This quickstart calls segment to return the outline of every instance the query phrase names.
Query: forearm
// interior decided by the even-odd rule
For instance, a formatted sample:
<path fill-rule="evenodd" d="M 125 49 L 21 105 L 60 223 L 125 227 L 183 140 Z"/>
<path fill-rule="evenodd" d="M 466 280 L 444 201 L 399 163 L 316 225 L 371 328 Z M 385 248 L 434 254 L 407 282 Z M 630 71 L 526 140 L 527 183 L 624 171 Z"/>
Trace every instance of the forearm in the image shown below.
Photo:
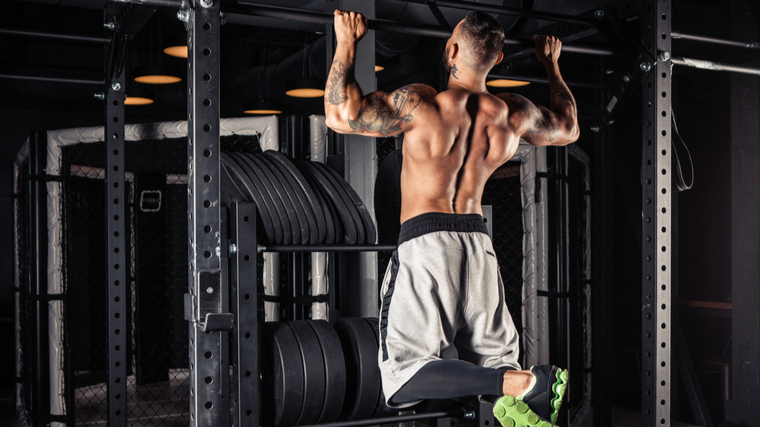
<path fill-rule="evenodd" d="M 561 127 L 566 134 L 566 138 L 572 140 L 569 142 L 574 142 L 578 138 L 577 106 L 573 96 L 563 79 L 557 64 L 545 64 L 550 85 L 551 99 L 551 110 L 561 119 Z"/>
<path fill-rule="evenodd" d="M 328 76 L 325 97 L 325 115 L 329 127 L 346 126 L 348 119 L 355 119 L 361 106 L 364 97 L 360 87 L 356 81 L 354 73 L 356 53 L 356 45 L 347 46 L 339 44 L 336 49 L 335 55 Z"/>

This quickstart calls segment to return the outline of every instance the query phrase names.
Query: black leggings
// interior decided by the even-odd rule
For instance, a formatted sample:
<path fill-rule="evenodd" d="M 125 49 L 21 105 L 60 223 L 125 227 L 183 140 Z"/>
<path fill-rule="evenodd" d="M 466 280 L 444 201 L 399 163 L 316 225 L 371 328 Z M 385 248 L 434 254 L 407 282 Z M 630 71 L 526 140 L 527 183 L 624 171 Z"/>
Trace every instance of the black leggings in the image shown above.
<path fill-rule="evenodd" d="M 502 368 L 496 369 L 483 367 L 459 360 L 437 360 L 425 364 L 392 398 L 392 403 L 397 404 L 421 400 L 430 400 L 449 399 L 466 396 L 482 395 L 493 396 L 503 396 L 503 390 L 502 386 L 504 373 L 510 368 Z"/>

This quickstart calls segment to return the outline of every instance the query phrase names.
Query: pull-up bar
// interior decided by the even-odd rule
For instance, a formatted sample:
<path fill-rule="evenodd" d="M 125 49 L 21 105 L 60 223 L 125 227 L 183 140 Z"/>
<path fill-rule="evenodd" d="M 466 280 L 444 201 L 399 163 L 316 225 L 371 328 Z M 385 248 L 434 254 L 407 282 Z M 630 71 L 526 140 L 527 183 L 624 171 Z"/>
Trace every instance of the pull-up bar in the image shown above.
<path fill-rule="evenodd" d="M 240 6 L 223 9 L 225 14 L 253 15 L 263 17 L 304 22 L 316 24 L 332 25 L 334 21 L 334 15 L 321 13 L 267 6 L 241 1 Z M 375 30 L 437 38 L 447 38 L 451 36 L 451 31 L 439 27 L 424 25 L 413 25 L 385 20 L 375 19 L 367 21 L 369 28 Z M 563 52 L 570 52 L 601 56 L 609 56 L 614 54 L 614 50 L 590 46 L 562 45 Z M 504 40 L 505 45 L 531 48 L 535 46 L 532 39 L 507 38 Z"/>

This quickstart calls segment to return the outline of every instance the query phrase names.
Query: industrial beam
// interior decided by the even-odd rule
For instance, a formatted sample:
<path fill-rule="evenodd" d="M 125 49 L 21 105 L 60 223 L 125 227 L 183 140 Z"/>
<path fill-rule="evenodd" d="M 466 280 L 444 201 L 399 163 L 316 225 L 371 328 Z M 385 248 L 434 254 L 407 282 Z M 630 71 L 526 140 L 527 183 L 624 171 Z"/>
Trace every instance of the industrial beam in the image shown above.
<path fill-rule="evenodd" d="M 591 21 L 580 17 L 555 13 L 538 11 L 528 9 L 491 5 L 480 3 L 473 3 L 464 1 L 450 0 L 399 0 L 411 3 L 419 3 L 426 4 L 431 3 L 440 6 L 458 9 L 473 11 L 477 10 L 491 13 L 508 15 L 532 19 L 537 19 L 576 24 L 591 25 Z"/>
<path fill-rule="evenodd" d="M 240 1 L 238 6 L 225 6 L 224 11 L 225 15 L 250 15 L 285 20 L 289 20 L 317 24 L 332 25 L 334 19 L 333 15 L 307 11 L 268 6 L 244 1 Z M 436 38 L 447 38 L 451 36 L 452 31 L 439 27 L 418 24 L 400 23 L 388 20 L 374 19 L 368 19 L 369 29 L 404 34 Z M 609 48 L 589 45 L 562 45 L 563 52 L 568 52 L 604 56 L 614 55 L 614 51 Z M 504 44 L 510 46 L 519 46 L 527 48 L 533 48 L 535 43 L 532 39 L 525 39 L 506 37 Z"/>
<path fill-rule="evenodd" d="M 101 37 L 81 35 L 55 33 L 36 31 L 12 29 L 6 28 L 0 28 L 0 34 L 13 36 L 24 37 L 48 39 L 60 41 L 86 43 L 105 44 L 110 43 L 111 39 L 107 37 Z"/>

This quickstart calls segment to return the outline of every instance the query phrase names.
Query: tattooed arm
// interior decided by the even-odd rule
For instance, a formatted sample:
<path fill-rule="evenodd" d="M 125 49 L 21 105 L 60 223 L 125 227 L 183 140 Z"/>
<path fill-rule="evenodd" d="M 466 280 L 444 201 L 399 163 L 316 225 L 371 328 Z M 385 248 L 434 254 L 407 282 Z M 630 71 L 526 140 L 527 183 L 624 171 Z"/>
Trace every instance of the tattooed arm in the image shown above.
<path fill-rule="evenodd" d="M 436 92 L 428 86 L 418 84 L 408 85 L 390 93 L 379 91 L 364 95 L 354 77 L 354 69 L 357 43 L 367 32 L 366 19 L 359 13 L 335 10 L 335 29 L 337 46 L 325 89 L 325 113 L 327 126 L 339 133 L 360 133 L 367 136 L 377 137 L 394 135 L 410 129 L 413 125 L 414 115 L 421 100 Z"/>
<path fill-rule="evenodd" d="M 509 118 L 510 124 L 522 138 L 534 145 L 565 145 L 574 142 L 578 139 L 579 133 L 577 118 L 577 108 L 574 98 L 561 76 L 557 61 L 560 55 L 561 43 L 557 38 L 550 36 L 533 36 L 536 43 L 536 54 L 539 60 L 545 65 L 549 79 L 552 102 L 551 110 L 541 106 L 537 106 L 527 99 L 517 94 L 505 93 L 496 95 L 506 102 L 509 109 Z"/>

